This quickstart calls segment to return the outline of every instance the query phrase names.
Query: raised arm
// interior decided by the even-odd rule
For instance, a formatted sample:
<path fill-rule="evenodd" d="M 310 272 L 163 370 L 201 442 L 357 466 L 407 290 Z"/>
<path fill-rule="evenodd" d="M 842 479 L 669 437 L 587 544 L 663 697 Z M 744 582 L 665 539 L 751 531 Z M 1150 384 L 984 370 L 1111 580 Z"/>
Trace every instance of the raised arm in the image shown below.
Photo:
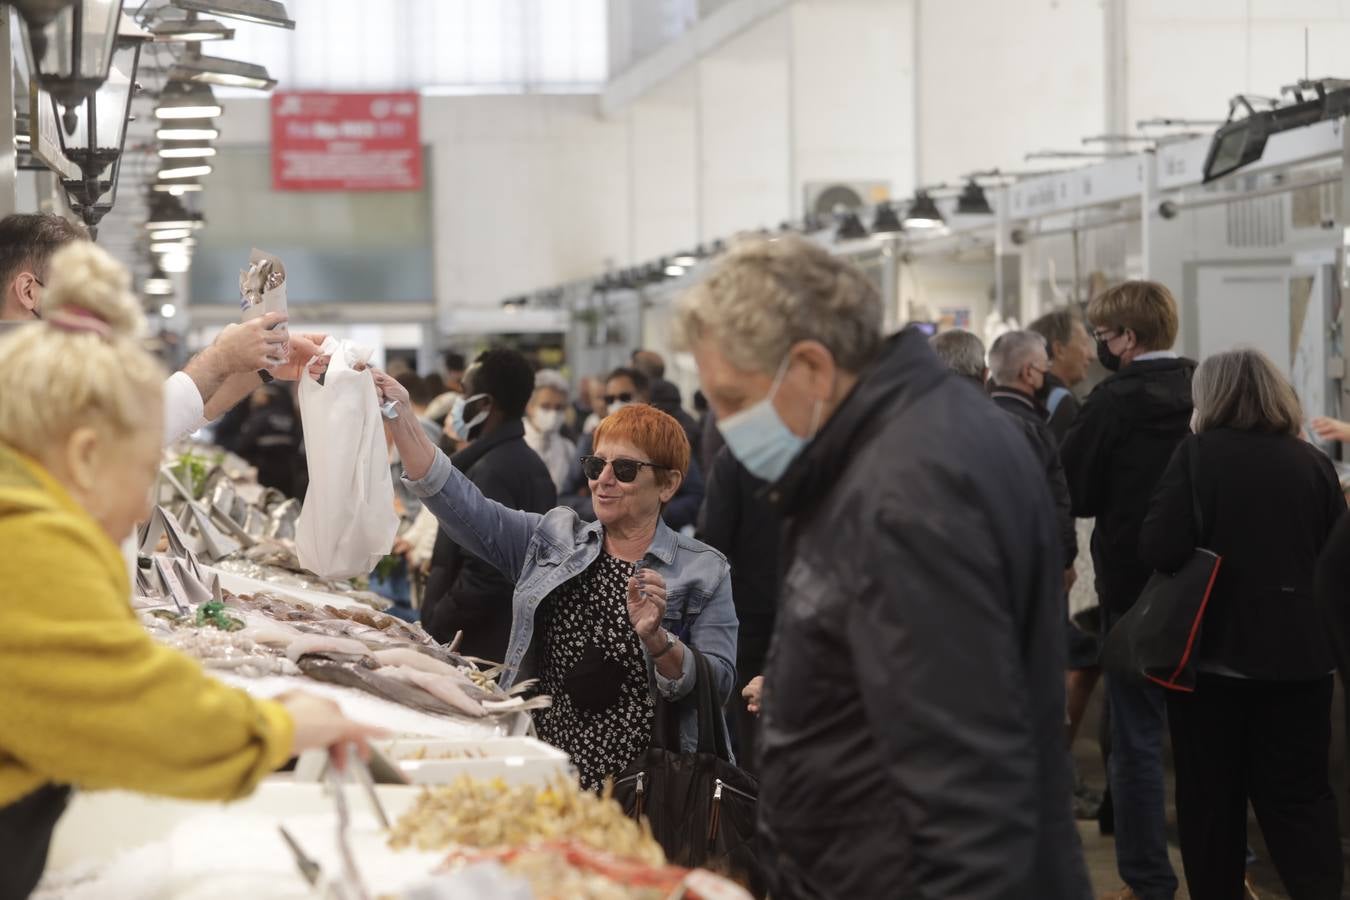
<path fill-rule="evenodd" d="M 443 452 L 433 445 L 411 408 L 407 391 L 385 372 L 372 369 L 376 385 L 384 400 L 394 400 L 398 415 L 388 425 L 404 466 L 404 481 L 435 515 L 442 529 L 459 545 L 496 568 L 514 582 L 519 576 L 531 538 L 543 516 L 511 509 L 489 499 L 462 473 L 455 469 Z"/>

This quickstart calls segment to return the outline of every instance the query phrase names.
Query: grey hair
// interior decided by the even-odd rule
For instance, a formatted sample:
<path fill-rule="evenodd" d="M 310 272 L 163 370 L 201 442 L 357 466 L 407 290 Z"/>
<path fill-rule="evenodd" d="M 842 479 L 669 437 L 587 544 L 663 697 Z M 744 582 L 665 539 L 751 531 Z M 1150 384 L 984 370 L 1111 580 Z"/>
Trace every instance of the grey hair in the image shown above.
<path fill-rule="evenodd" d="M 879 291 L 857 267 L 809 241 L 794 235 L 770 240 L 752 238 L 733 247 L 705 281 L 695 286 L 680 301 L 675 322 L 674 338 L 677 349 L 690 349 L 699 340 L 709 336 L 733 366 L 746 371 L 775 372 L 793 345 L 804 340 L 816 340 L 829 350 L 838 366 L 850 373 L 860 372 L 874 359 L 882 345 L 882 303 Z"/>
<path fill-rule="evenodd" d="M 566 396 L 570 395 L 570 388 L 568 382 L 556 369 L 542 369 L 535 373 L 534 390 L 545 388 L 555 390 Z"/>
<path fill-rule="evenodd" d="M 1001 386 L 1009 386 L 1016 383 L 1021 371 L 1033 357 L 1037 349 L 1045 349 L 1046 343 L 1042 335 L 1029 331 L 1012 331 L 1001 335 L 990 348 L 989 363 L 992 378 L 995 384 Z"/>
<path fill-rule="evenodd" d="M 984 344 L 975 334 L 965 330 L 952 329 L 933 336 L 929 340 L 929 344 L 944 365 L 957 374 L 971 378 L 978 382 L 983 382 L 986 368 L 986 356 Z"/>
<path fill-rule="evenodd" d="M 1297 435 L 1301 432 L 1303 415 L 1300 402 L 1292 386 L 1267 355 L 1253 348 L 1240 348 L 1211 355 L 1200 364 L 1192 379 L 1192 396 L 1196 411 L 1195 430 L 1197 434 L 1213 429 L 1228 428 L 1237 430 Z"/>

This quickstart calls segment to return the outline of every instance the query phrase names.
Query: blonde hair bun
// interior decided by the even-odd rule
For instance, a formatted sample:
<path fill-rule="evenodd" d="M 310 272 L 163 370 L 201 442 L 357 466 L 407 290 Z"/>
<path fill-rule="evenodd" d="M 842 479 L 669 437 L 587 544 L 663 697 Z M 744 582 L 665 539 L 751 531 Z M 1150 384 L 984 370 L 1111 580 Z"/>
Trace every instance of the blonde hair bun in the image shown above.
<path fill-rule="evenodd" d="M 138 302 L 131 292 L 131 278 L 125 267 L 104 250 L 91 242 L 74 241 L 53 254 L 48 268 L 49 278 L 41 308 L 44 316 L 49 317 L 64 308 L 77 307 L 86 310 L 106 322 L 113 337 L 136 338 L 145 331 L 145 319 Z"/>

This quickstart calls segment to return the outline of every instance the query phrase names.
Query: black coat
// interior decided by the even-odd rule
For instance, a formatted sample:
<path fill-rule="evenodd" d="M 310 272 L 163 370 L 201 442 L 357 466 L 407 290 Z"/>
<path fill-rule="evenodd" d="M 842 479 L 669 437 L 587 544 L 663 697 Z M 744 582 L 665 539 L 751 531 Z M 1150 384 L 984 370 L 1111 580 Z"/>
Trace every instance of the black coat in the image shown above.
<path fill-rule="evenodd" d="M 1154 570 L 1139 557 L 1139 536 L 1150 498 L 1178 444 L 1188 433 L 1192 407 L 1190 381 L 1196 364 L 1188 360 L 1176 358 L 1138 361 L 1105 379 L 1091 394 L 1059 449 L 1077 518 L 1096 518 L 1091 547 L 1101 603 L 1115 617 L 1131 607 Z"/>
<path fill-rule="evenodd" d="M 512 619 L 513 582 L 488 563 L 461 548 L 442 530 L 438 530 L 421 616 L 425 628 L 438 642 L 449 642 L 460 629 L 464 632 L 460 653 L 496 662 L 505 658 Z M 556 506 L 556 489 L 545 464 L 525 442 L 523 422 L 515 419 L 475 441 L 452 457 L 450 462 L 467 476 L 487 497 L 513 509 L 543 514 Z"/>
<path fill-rule="evenodd" d="M 961 897 L 972 900 L 1091 897 L 1072 813 L 1070 764 L 1064 742 L 1063 572 L 1055 516 L 1042 469 L 1022 431 L 965 379 L 946 371 L 921 334 L 913 329 L 896 335 L 769 496 L 788 518 L 789 534 L 776 632 L 766 673 L 760 761 L 760 824 L 768 843 L 775 898 Z"/>
<path fill-rule="evenodd" d="M 1325 545 L 1317 567 L 1315 583 L 1315 594 L 1323 623 L 1330 638 L 1329 642 L 1344 682 L 1350 682 L 1350 515 L 1341 515 Z"/>
<path fill-rule="evenodd" d="M 1052 410 L 1047 407 L 1048 418 L 1047 423 L 1057 445 L 1063 442 L 1070 428 L 1076 420 L 1081 408 L 1080 402 L 1063 381 L 1052 373 L 1048 372 L 1045 375 L 1045 385 L 1039 398 L 1043 404 L 1048 404 L 1052 393 L 1061 388 L 1068 393 L 1061 395 Z"/>
<path fill-rule="evenodd" d="M 1046 421 L 1046 411 L 1032 399 L 1014 390 L 996 388 L 989 393 L 995 404 L 1017 419 L 1031 443 L 1041 464 L 1055 504 L 1065 569 L 1073 564 L 1078 552 L 1076 523 L 1071 510 L 1071 500 L 1058 449 L 1058 443 Z"/>
<path fill-rule="evenodd" d="M 1315 679 L 1325 676 L 1335 666 L 1313 591 L 1316 562 L 1346 505 L 1333 465 L 1318 449 L 1294 436 L 1219 429 L 1182 440 L 1155 491 L 1141 532 L 1140 555 L 1147 564 L 1162 572 L 1176 572 L 1200 546 L 1223 557 L 1204 619 L 1198 662 L 1216 664 L 1250 678 L 1269 680 Z M 1197 530 L 1192 499 L 1192 457 L 1196 455 L 1196 476 L 1203 531 Z"/>
<path fill-rule="evenodd" d="M 697 538 L 722 552 L 730 563 L 734 603 L 739 621 L 737 671 L 742 683 L 762 674 L 776 618 L 780 578 L 781 517 L 766 498 L 767 483 L 753 475 L 724 447 L 715 459 L 707 481 Z"/>
<path fill-rule="evenodd" d="M 701 456 L 702 426 L 682 405 L 682 396 L 678 386 L 661 378 L 651 380 L 651 405 L 675 418 L 685 432 L 691 448 L 691 459 L 699 460 Z"/>

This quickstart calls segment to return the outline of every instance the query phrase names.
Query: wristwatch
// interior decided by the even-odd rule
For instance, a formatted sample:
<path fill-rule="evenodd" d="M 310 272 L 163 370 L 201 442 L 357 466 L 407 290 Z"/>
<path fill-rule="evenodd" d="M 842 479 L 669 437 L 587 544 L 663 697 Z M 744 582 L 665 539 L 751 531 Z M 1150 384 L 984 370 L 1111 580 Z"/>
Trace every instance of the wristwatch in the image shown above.
<path fill-rule="evenodd" d="M 654 660 L 659 658 L 669 652 L 677 643 L 676 639 L 669 631 L 661 631 L 665 635 L 666 641 L 665 646 L 660 650 L 654 654 L 650 654 L 650 658 Z"/>

